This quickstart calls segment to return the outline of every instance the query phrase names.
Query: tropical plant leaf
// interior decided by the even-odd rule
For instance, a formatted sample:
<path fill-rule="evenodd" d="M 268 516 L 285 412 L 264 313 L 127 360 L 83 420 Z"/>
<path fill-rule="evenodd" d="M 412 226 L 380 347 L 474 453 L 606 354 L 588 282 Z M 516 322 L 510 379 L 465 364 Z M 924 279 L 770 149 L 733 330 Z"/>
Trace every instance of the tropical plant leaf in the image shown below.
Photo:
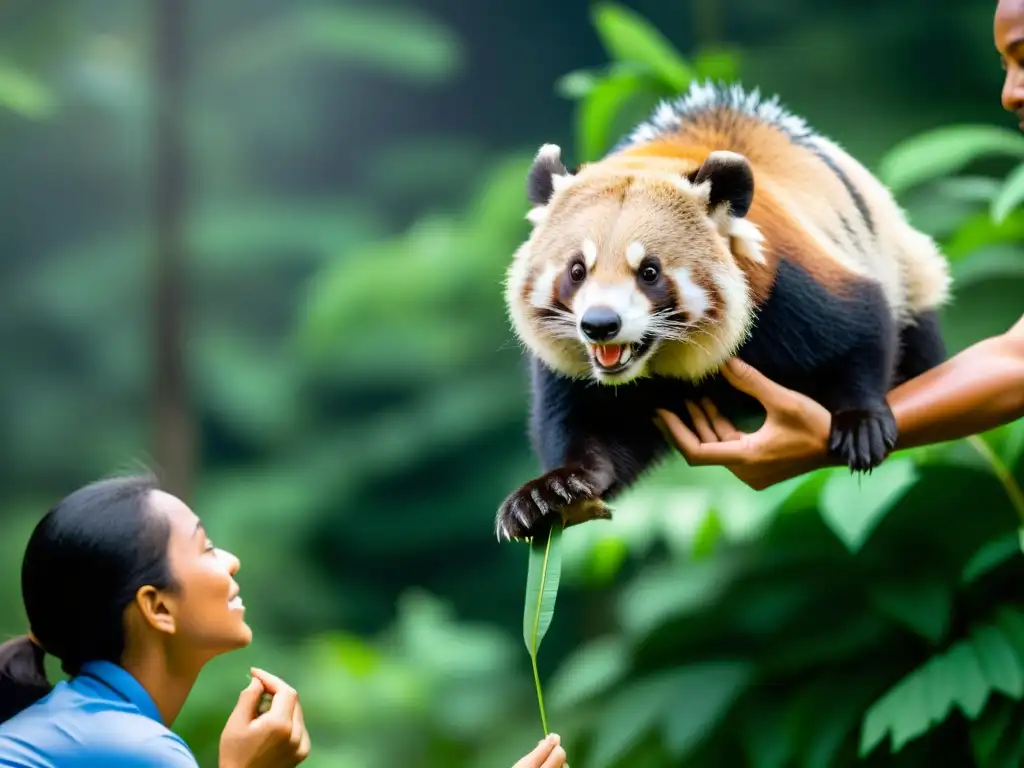
<path fill-rule="evenodd" d="M 593 24 L 609 56 L 618 62 L 637 62 L 646 65 L 654 75 L 673 91 L 683 90 L 695 75 L 692 68 L 664 36 L 640 14 L 616 3 L 600 2 L 593 7 Z"/>
<path fill-rule="evenodd" d="M 1014 531 L 987 542 L 979 548 L 964 567 L 961 578 L 966 585 L 972 583 L 1012 558 L 1020 555 L 1020 546 L 1018 533 Z"/>
<path fill-rule="evenodd" d="M 697 665 L 682 671 L 675 677 L 675 684 L 671 690 L 663 719 L 663 735 L 669 751 L 678 759 L 684 757 L 716 724 L 725 714 L 743 691 L 751 679 L 753 672 L 752 665 L 743 661 L 716 661 Z"/>
<path fill-rule="evenodd" d="M 977 720 L 993 690 L 1017 700 L 1024 694 L 1024 645 L 1020 645 L 1024 637 L 1024 616 L 1007 608 L 998 613 L 996 622 L 973 627 L 968 638 L 958 641 L 948 650 L 934 656 L 902 679 L 870 707 L 863 719 L 860 746 L 861 757 L 867 755 L 890 733 L 892 753 L 897 752 L 907 743 L 945 720 L 954 707 L 959 707 L 969 720 Z M 1016 628 L 1012 635 L 1004 628 L 1009 624 Z"/>
<path fill-rule="evenodd" d="M 548 731 L 542 692 L 537 667 L 537 656 L 540 646 L 553 618 L 561 571 L 561 537 L 564 530 L 562 524 L 553 524 L 547 527 L 547 534 L 532 539 L 529 545 L 529 559 L 523 628 L 524 641 L 531 658 L 542 724 L 545 735 Z"/>
<path fill-rule="evenodd" d="M 1004 181 L 997 194 L 991 203 L 991 216 L 998 223 L 1002 223 L 1008 214 L 1024 200 L 1024 163 L 1021 163 L 1010 172 Z"/>
<path fill-rule="evenodd" d="M 873 602 L 884 612 L 934 644 L 939 642 L 944 636 L 950 622 L 953 600 L 952 588 L 940 581 L 933 579 L 920 579 L 887 585 L 875 589 L 872 593 Z"/>
<path fill-rule="evenodd" d="M 908 459 L 891 459 L 881 464 L 869 477 L 859 477 L 842 468 L 834 470 L 822 490 L 820 501 L 821 515 L 829 527 L 851 552 L 857 552 L 881 520 L 918 479 L 918 474 L 914 463 Z"/>
<path fill-rule="evenodd" d="M 922 133 L 900 143 L 884 156 L 878 167 L 878 174 L 896 195 L 912 187 L 959 171 L 973 161 L 992 155 L 1007 155 L 1024 159 L 1024 135 L 1001 127 L 981 124 L 963 124 L 946 126 Z"/>

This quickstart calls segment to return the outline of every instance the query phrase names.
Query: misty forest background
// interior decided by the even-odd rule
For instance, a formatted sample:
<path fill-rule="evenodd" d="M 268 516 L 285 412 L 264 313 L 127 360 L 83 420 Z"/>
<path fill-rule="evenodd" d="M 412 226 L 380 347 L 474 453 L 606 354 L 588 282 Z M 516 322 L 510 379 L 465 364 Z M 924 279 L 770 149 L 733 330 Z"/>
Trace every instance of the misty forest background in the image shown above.
<path fill-rule="evenodd" d="M 1024 310 L 1024 137 L 998 103 L 1003 74 L 992 43 L 992 2 L 913 0 L 643 0 L 620 5 L 540 0 L 496 3 L 449 0 L 219 0 L 212 2 L 17 1 L 0 5 L 0 633 L 25 631 L 17 574 L 28 530 L 57 497 L 99 476 L 152 463 L 205 520 L 216 543 L 237 553 L 254 645 L 211 664 L 176 726 L 205 766 L 215 766 L 218 734 L 253 663 L 282 675 L 299 687 L 314 745 L 309 767 L 509 767 L 543 735 L 522 627 L 527 547 L 495 541 L 492 516 L 503 497 L 537 469 L 526 440 L 527 380 L 502 307 L 501 280 L 515 246 L 526 234 L 525 170 L 540 143 L 559 142 L 569 165 L 597 158 L 632 121 L 697 76 L 739 81 L 781 98 L 889 181 L 915 222 L 941 240 L 955 269 L 957 297 L 942 319 L 952 352 L 1008 327 Z M 763 768 L 1020 764 L 1024 748 L 1024 567 L 1017 530 L 1024 509 L 1024 421 L 980 437 L 894 456 L 860 484 L 843 471 L 822 472 L 755 494 L 723 470 L 669 462 L 617 505 L 615 520 L 566 531 L 558 606 L 538 658 L 550 727 L 563 735 L 573 768 L 716 766 Z"/>

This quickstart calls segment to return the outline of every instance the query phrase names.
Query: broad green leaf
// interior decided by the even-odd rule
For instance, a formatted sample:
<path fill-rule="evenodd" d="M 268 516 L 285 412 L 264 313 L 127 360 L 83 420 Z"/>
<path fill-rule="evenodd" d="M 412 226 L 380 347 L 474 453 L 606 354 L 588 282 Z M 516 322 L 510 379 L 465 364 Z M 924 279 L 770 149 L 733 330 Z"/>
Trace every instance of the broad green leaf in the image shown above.
<path fill-rule="evenodd" d="M 881 520 L 919 478 L 914 462 L 907 459 L 889 459 L 884 462 L 869 476 L 861 477 L 841 468 L 833 471 L 822 491 L 820 502 L 820 512 L 825 522 L 851 552 L 857 552 Z"/>
<path fill-rule="evenodd" d="M 576 651 L 566 659 L 551 678 L 548 684 L 548 704 L 555 709 L 570 709 L 603 692 L 620 681 L 628 669 L 629 649 L 624 639 L 616 634 L 595 639 Z"/>
<path fill-rule="evenodd" d="M 46 84 L 8 63 L 0 61 L 0 108 L 6 108 L 24 117 L 37 120 L 49 117 L 56 111 L 56 98 Z"/>
<path fill-rule="evenodd" d="M 1012 246 L 993 246 L 964 259 L 953 262 L 951 272 L 954 283 L 958 288 L 974 283 L 990 280 L 1015 279 L 1024 280 L 1024 255 Z"/>
<path fill-rule="evenodd" d="M 997 223 L 1001 223 L 1011 211 L 1017 207 L 1024 199 L 1024 162 L 1014 168 L 1007 176 L 997 196 L 991 202 L 991 216 Z"/>
<path fill-rule="evenodd" d="M 1000 630 L 993 626 L 983 626 L 972 629 L 971 636 L 974 651 L 980 665 L 991 687 L 1015 699 L 1020 699 L 1024 692 L 1024 669 L 1010 642 Z"/>
<path fill-rule="evenodd" d="M 741 50 L 735 47 L 716 46 L 702 48 L 693 57 L 692 63 L 695 76 L 701 79 L 727 83 L 737 81 L 740 75 Z"/>
<path fill-rule="evenodd" d="M 951 618 L 953 598 L 952 590 L 942 582 L 935 580 L 913 580 L 888 585 L 874 589 L 871 594 L 873 600 L 884 612 L 934 644 L 939 642 L 944 636 Z"/>
<path fill-rule="evenodd" d="M 1013 641 L 997 623 L 973 627 L 969 639 L 959 641 L 948 650 L 932 657 L 893 686 L 869 708 L 863 719 L 860 744 L 860 756 L 868 755 L 889 733 L 892 738 L 892 751 L 897 752 L 905 744 L 946 719 L 954 706 L 958 706 L 969 720 L 977 720 L 994 689 L 1017 699 L 1024 693 L 1024 673 L 1019 650 L 1013 648 Z"/>
<path fill-rule="evenodd" d="M 993 220 L 989 211 L 983 211 L 968 217 L 948 240 L 943 251 L 951 261 L 958 261 L 984 247 L 1006 244 L 1016 244 L 1024 240 L 1024 210 L 1019 208 L 1007 214 L 1000 223 Z"/>
<path fill-rule="evenodd" d="M 976 552 L 964 567 L 961 580 L 966 584 L 970 584 L 1004 563 L 1020 554 L 1019 538 L 1017 532 L 1011 532 L 985 543 Z"/>
<path fill-rule="evenodd" d="M 626 110 L 627 106 L 643 98 L 648 85 L 648 78 L 642 71 L 635 68 L 619 67 L 597 82 L 593 86 L 577 105 L 577 142 L 582 162 L 595 161 L 611 148 L 620 135 L 619 122 L 634 123 L 633 118 L 624 121 L 619 118 Z M 654 97 L 648 97 L 653 103 Z"/>
<path fill-rule="evenodd" d="M 988 768 L 1008 768 L 1019 765 L 1019 761 L 1014 763 L 1003 763 L 998 754 L 1008 741 L 1012 743 L 1020 741 L 1019 728 L 1013 727 L 1014 713 L 1014 704 L 1004 699 L 999 699 L 991 702 L 981 717 L 970 726 L 971 747 L 978 765 Z M 1006 736 L 1013 732 L 1014 738 L 1008 740 Z"/>
<path fill-rule="evenodd" d="M 1024 158 L 1024 135 L 998 126 L 965 124 L 946 126 L 922 133 L 900 143 L 886 154 L 879 165 L 878 172 L 881 179 L 897 194 L 913 186 L 955 173 L 974 161 L 992 155 L 1005 155 Z"/>
<path fill-rule="evenodd" d="M 666 745 L 675 758 L 682 758 L 708 733 L 725 714 L 742 692 L 752 677 L 753 669 L 749 663 L 741 661 L 713 661 L 691 667 L 678 675 L 670 695 L 663 721 L 663 734 Z"/>
<path fill-rule="evenodd" d="M 694 76 L 692 69 L 666 38 L 640 14 L 616 3 L 600 2 L 593 7 L 593 23 L 602 42 L 610 57 L 620 62 L 633 61 L 645 64 L 651 72 L 671 89 L 677 91 L 683 90 Z"/>
<path fill-rule="evenodd" d="M 542 724 L 545 735 L 548 731 L 537 667 L 537 656 L 539 648 L 553 618 L 561 570 L 561 551 L 560 546 L 563 526 L 557 523 L 547 526 L 547 534 L 531 539 L 529 546 L 528 574 L 524 613 L 523 636 L 532 661 Z"/>

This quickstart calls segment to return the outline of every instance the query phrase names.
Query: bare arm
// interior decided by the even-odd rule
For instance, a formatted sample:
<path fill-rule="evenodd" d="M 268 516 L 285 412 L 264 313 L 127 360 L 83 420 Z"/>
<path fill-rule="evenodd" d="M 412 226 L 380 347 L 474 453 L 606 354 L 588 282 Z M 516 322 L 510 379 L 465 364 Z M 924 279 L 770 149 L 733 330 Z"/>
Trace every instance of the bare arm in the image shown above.
<path fill-rule="evenodd" d="M 897 450 L 956 439 L 986 431 L 1024 416 L 1024 316 L 1005 334 L 974 344 L 935 368 L 907 382 L 890 392 L 889 399 L 899 430 Z"/>
<path fill-rule="evenodd" d="M 724 367 L 722 373 L 733 386 L 758 399 L 767 411 L 766 421 L 758 431 L 748 434 L 740 432 L 707 401 L 688 407 L 698 434 L 689 430 L 673 413 L 659 412 L 678 448 L 692 465 L 724 465 L 752 488 L 761 489 L 831 463 L 826 450 L 830 421 L 829 413 L 814 400 L 776 384 L 736 358 Z M 887 397 L 895 415 L 899 431 L 897 450 L 956 439 L 983 432 L 1024 417 L 1024 315 L 1007 333 L 976 343 L 935 368 L 899 386 Z"/>

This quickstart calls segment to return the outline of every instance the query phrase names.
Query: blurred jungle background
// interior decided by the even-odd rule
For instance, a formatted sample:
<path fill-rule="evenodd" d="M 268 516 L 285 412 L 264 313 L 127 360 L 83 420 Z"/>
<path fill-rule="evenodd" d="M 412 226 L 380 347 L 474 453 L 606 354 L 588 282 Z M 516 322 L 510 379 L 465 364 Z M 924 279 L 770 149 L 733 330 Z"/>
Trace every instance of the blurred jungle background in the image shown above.
<path fill-rule="evenodd" d="M 525 171 L 540 143 L 559 143 L 570 166 L 599 157 L 626 127 L 694 77 L 713 77 L 774 93 L 882 175 L 918 225 L 942 240 L 956 274 L 955 300 L 942 319 L 951 351 L 1006 329 L 1024 310 L 1024 137 L 998 103 L 1003 73 L 992 43 L 993 2 L 914 0 L 635 0 L 621 4 L 534 0 L 500 3 L 457 0 L 149 0 L 7 0 L 0 16 L 0 633 L 24 632 L 18 577 L 27 532 L 53 501 L 82 482 L 152 463 L 205 520 L 215 542 L 241 557 L 240 581 L 256 639 L 251 648 L 210 665 L 176 726 L 205 766 L 215 766 L 218 734 L 253 663 L 282 675 L 300 689 L 313 739 L 310 767 L 509 767 L 543 735 L 523 627 L 527 547 L 495 541 L 491 521 L 502 498 L 537 469 L 526 440 L 527 380 L 501 304 L 501 280 L 515 246 L 526 233 Z M 978 438 L 893 456 L 868 479 L 824 471 L 756 494 L 723 470 L 669 462 L 617 505 L 615 520 L 565 532 L 561 592 L 538 659 L 549 725 L 563 735 L 573 768 L 700 766 L 800 767 L 1020 765 L 1024 744 L 1024 565 L 1017 530 L 1024 511 L 1024 422 Z"/>

